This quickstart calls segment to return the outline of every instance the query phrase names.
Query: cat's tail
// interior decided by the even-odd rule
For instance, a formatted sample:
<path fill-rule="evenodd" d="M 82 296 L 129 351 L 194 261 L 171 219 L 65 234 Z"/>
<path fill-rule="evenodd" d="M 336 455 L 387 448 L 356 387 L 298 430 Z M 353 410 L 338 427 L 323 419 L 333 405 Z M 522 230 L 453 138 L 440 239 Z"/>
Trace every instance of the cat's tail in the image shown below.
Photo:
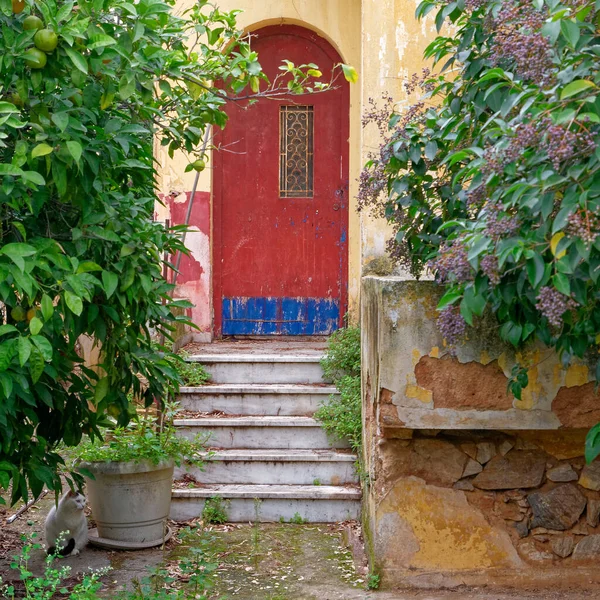
<path fill-rule="evenodd" d="M 48 548 L 47 553 L 49 555 L 68 556 L 75 548 L 75 538 L 70 538 L 66 546 L 62 548 L 57 551 L 55 546 Z"/>

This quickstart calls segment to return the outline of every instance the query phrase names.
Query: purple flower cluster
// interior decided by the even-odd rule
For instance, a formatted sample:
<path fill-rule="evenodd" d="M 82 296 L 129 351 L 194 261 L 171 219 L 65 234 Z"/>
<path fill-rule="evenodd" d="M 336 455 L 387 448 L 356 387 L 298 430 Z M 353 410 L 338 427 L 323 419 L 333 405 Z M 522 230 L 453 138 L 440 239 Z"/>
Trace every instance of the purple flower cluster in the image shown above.
<path fill-rule="evenodd" d="M 550 82 L 552 78 L 552 66 L 551 43 L 540 31 L 544 21 L 544 13 L 536 9 L 531 2 L 527 1 L 522 2 L 506 0 L 503 4 L 498 16 L 493 22 L 492 27 L 494 31 L 494 54 L 492 58 L 493 64 L 497 65 L 505 60 L 513 64 L 518 75 L 524 79 L 533 81 L 542 86 Z"/>
<path fill-rule="evenodd" d="M 421 75 L 416 74 L 418 73 L 413 73 L 409 81 L 405 82 L 404 86 L 406 93 L 410 95 L 414 94 L 418 87 L 422 92 L 426 93 L 430 92 L 434 88 L 434 84 L 427 82 L 431 76 L 431 71 L 427 68 L 423 68 Z"/>
<path fill-rule="evenodd" d="M 483 257 L 480 262 L 480 269 L 488 278 L 491 286 L 494 287 L 500 283 L 501 277 L 500 275 L 497 256 L 491 254 Z"/>
<path fill-rule="evenodd" d="M 554 125 L 549 117 L 544 117 L 538 121 L 522 124 L 518 127 L 508 147 L 502 151 L 489 147 L 484 152 L 485 165 L 484 172 L 502 174 L 505 166 L 519 159 L 523 152 L 528 148 L 537 147 L 546 152 L 555 169 L 559 170 L 562 164 L 574 158 L 591 154 L 596 148 L 597 144 L 594 134 L 583 128 L 576 132 L 562 125 Z"/>
<path fill-rule="evenodd" d="M 467 250 L 458 238 L 451 246 L 444 243 L 441 247 L 438 256 L 427 264 L 435 273 L 437 280 L 441 283 L 450 281 L 463 282 L 469 281 L 473 279 L 474 271 L 467 258 Z"/>
<path fill-rule="evenodd" d="M 482 208 L 485 203 L 487 196 L 485 185 L 481 185 L 476 188 L 468 190 L 466 195 L 467 195 L 466 203 L 468 208 L 477 211 Z"/>
<path fill-rule="evenodd" d="M 519 220 L 517 215 L 513 215 L 507 214 L 505 207 L 500 203 L 489 202 L 485 205 L 486 223 L 486 234 L 495 241 L 512 235 L 519 229 Z"/>
<path fill-rule="evenodd" d="M 465 9 L 468 11 L 473 12 L 485 6 L 487 1 L 488 0 L 465 0 Z"/>
<path fill-rule="evenodd" d="M 564 295 L 551 286 L 541 287 L 537 300 L 536 307 L 542 315 L 546 317 L 551 325 L 558 328 L 562 327 L 563 323 L 563 317 L 564 313 L 577 307 L 577 303 L 572 299 Z"/>
<path fill-rule="evenodd" d="M 437 321 L 437 326 L 443 337 L 450 346 L 456 345 L 464 336 L 466 332 L 467 325 L 461 314 L 458 306 L 451 305 L 442 310 L 439 315 Z"/>
<path fill-rule="evenodd" d="M 568 224 L 566 230 L 567 234 L 572 237 L 578 237 L 584 241 L 587 245 L 591 245 L 596 239 L 600 233 L 600 221 L 596 215 L 586 209 L 580 209 L 579 211 L 568 216 Z"/>
<path fill-rule="evenodd" d="M 596 146 L 594 135 L 586 130 L 581 130 L 576 133 L 567 128 L 560 125 L 549 125 L 546 129 L 546 137 L 543 146 L 555 169 L 559 170 L 561 164 L 571 159 L 576 155 L 589 155 L 595 150 Z"/>

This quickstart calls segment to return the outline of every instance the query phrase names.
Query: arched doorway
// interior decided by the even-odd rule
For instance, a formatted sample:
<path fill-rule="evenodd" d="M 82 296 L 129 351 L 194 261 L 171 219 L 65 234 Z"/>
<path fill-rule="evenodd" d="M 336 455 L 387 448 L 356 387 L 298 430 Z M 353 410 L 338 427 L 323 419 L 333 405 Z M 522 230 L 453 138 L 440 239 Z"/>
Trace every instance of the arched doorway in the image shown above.
<path fill-rule="evenodd" d="M 252 107 L 232 102 L 228 105 L 229 123 L 216 142 L 222 149 L 214 153 L 213 186 L 213 302 L 215 317 L 215 335 L 325 335 L 340 327 L 347 308 L 348 218 L 349 90 L 344 77 L 337 77 L 336 89 L 323 93 L 260 101 Z M 272 82 L 278 73 L 281 62 L 285 58 L 297 64 L 316 63 L 323 74 L 322 81 L 329 81 L 332 68 L 342 60 L 335 49 L 325 40 L 313 32 L 298 26 L 270 26 L 254 32 L 253 49 L 258 50 L 260 63 Z"/>

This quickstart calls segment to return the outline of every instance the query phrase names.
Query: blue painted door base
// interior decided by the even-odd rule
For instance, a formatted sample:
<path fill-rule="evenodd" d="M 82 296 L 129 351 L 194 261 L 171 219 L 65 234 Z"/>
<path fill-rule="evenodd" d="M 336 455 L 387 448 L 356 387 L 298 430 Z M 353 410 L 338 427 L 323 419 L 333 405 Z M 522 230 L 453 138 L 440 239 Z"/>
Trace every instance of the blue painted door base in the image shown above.
<path fill-rule="evenodd" d="M 297 298 L 249 297 L 232 297 L 223 299 L 222 306 L 223 321 L 222 326 L 222 335 L 329 335 L 338 328 L 340 315 L 339 300 L 330 298 Z"/>

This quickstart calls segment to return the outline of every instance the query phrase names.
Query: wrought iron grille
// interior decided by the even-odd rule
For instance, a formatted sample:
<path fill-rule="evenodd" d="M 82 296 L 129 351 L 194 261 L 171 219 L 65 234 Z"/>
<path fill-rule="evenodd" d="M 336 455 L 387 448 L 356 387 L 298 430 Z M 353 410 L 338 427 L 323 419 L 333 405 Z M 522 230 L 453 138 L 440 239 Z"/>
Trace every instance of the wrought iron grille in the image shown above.
<path fill-rule="evenodd" d="M 314 114 L 312 106 L 303 106 L 291 105 L 280 107 L 280 184 L 279 197 L 284 198 L 302 197 L 313 198 L 313 170 Z"/>

